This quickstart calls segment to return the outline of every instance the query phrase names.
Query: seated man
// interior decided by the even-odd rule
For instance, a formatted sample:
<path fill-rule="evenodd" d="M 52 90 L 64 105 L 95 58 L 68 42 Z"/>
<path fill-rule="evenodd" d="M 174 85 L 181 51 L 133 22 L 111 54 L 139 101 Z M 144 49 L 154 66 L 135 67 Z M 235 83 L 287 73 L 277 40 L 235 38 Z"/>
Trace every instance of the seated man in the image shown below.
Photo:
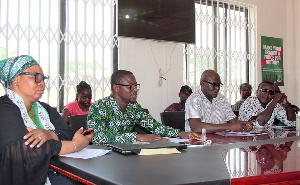
<path fill-rule="evenodd" d="M 137 84 L 135 77 L 132 72 L 124 70 L 116 70 L 111 77 L 111 86 L 112 94 L 109 96 L 95 102 L 90 108 L 87 120 L 87 126 L 94 129 L 94 136 L 92 142 L 96 144 L 113 143 L 118 143 L 142 141 L 152 141 L 165 139 L 164 137 L 176 137 L 178 136 L 182 138 L 201 138 L 195 133 L 190 132 L 188 133 L 163 125 L 155 120 L 151 115 L 145 112 L 141 105 L 136 102 L 138 92 L 140 84 Z M 154 134 L 138 134 L 132 131 L 136 123 Z"/>
<path fill-rule="evenodd" d="M 253 116 L 257 116 L 257 121 L 255 126 L 272 126 L 275 118 L 276 118 L 282 122 L 286 125 L 290 126 L 294 126 L 293 120 L 295 121 L 296 116 L 289 102 L 288 104 L 286 95 L 283 93 L 275 93 L 275 87 L 273 83 L 268 81 L 264 81 L 259 84 L 257 91 L 257 95 L 248 97 L 240 108 L 239 115 L 239 119 L 245 121 L 249 120 Z M 280 105 L 282 103 L 283 107 Z"/>
<path fill-rule="evenodd" d="M 180 101 L 179 103 L 174 103 L 167 107 L 164 111 L 184 111 L 185 109 L 185 103 L 188 97 L 192 94 L 192 90 L 189 86 L 185 85 L 186 86 L 182 86 L 179 93 Z"/>
<path fill-rule="evenodd" d="M 252 87 L 251 85 L 247 83 L 244 83 L 240 85 L 240 91 L 241 99 L 238 101 L 233 105 L 232 106 L 232 110 L 235 111 L 239 111 L 240 107 L 245 100 L 250 96 L 251 96 Z"/>
<path fill-rule="evenodd" d="M 207 70 L 202 73 L 200 81 L 201 89 L 194 93 L 187 99 L 186 104 L 186 120 L 185 131 L 202 132 L 202 128 L 205 128 L 207 133 L 214 133 L 220 131 L 224 131 L 228 130 L 235 131 L 250 131 L 252 128 L 252 123 L 250 122 L 239 121 L 236 116 L 233 112 L 227 99 L 222 95 L 218 93 L 222 84 L 220 80 L 219 74 L 213 70 Z"/>

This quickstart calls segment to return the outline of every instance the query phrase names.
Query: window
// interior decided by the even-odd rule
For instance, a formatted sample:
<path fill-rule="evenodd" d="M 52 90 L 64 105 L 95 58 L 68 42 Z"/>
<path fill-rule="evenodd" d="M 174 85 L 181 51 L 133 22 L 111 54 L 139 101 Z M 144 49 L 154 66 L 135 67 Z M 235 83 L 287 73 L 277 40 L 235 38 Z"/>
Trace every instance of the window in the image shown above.
<path fill-rule="evenodd" d="M 218 72 L 224 85 L 220 91 L 224 95 L 228 98 L 229 102 L 233 105 L 240 98 L 239 91 L 240 84 L 248 82 L 255 88 L 256 64 L 256 56 L 255 52 L 256 48 L 256 35 L 254 7 L 248 5 L 216 0 L 199 0 L 195 2 L 196 14 L 196 45 L 187 45 L 185 49 L 186 67 L 186 80 L 189 85 L 195 89 L 200 88 L 200 78 L 203 71 L 207 69 L 212 69 Z"/>
<path fill-rule="evenodd" d="M 114 20 L 115 0 L 93 0 L 89 1 L 79 0 L 7 0 L 0 0 L 1 5 L 0 37 L 1 60 L 10 57 L 21 55 L 31 55 L 40 63 L 45 75 L 49 75 L 49 80 L 47 84 L 46 90 L 41 100 L 50 104 L 60 110 L 69 102 L 75 100 L 76 92 L 76 85 L 83 80 L 91 85 L 93 92 L 93 101 L 101 98 L 110 94 L 110 76 L 113 70 L 113 53 L 118 44 L 115 33 Z M 4 89 L 1 88 L 1 94 L 4 94 Z"/>
<path fill-rule="evenodd" d="M 93 0 L 89 1 L 79 0 L 7 0 L 0 0 L 0 37 L 1 59 L 24 54 L 32 55 L 41 65 L 45 74 L 50 77 L 45 93 L 41 100 L 47 102 L 61 110 L 65 104 L 75 99 L 76 93 L 76 85 L 83 79 L 92 86 L 94 101 L 110 94 L 110 76 L 113 71 L 115 58 L 114 52 L 118 50 L 118 41 L 115 29 L 115 0 Z M 239 85 L 247 81 L 255 88 L 256 66 L 256 42 L 256 29 L 255 6 L 218 0 L 195 0 L 196 15 L 196 44 L 187 44 L 184 50 L 185 56 L 186 83 L 195 89 L 199 89 L 200 74 L 207 69 L 213 69 L 218 72 L 224 85 L 221 91 L 229 100 L 231 104 L 240 98 L 239 91 Z M 4 89 L 1 88 L 0 92 L 4 95 Z"/>

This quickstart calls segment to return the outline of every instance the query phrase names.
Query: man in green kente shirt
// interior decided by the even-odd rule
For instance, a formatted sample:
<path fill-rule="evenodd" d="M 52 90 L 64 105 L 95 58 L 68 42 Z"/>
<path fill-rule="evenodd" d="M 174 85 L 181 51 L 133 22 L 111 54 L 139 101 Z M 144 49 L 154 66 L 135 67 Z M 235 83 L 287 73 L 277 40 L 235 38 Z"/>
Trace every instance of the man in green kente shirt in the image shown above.
<path fill-rule="evenodd" d="M 155 120 L 151 115 L 145 112 L 141 105 L 136 102 L 138 92 L 140 85 L 136 81 L 135 77 L 132 72 L 124 70 L 116 70 L 111 77 L 111 86 L 112 94 L 109 96 L 95 102 L 90 108 L 87 120 L 87 126 L 94 129 L 94 137 L 92 141 L 95 144 L 120 143 L 142 141 L 152 141 L 166 139 L 162 137 L 175 137 L 197 139 L 201 137 L 197 134 L 192 132 L 185 132 L 163 125 Z M 153 134 L 138 134 L 132 131 L 136 123 L 137 124 L 143 127 Z"/>

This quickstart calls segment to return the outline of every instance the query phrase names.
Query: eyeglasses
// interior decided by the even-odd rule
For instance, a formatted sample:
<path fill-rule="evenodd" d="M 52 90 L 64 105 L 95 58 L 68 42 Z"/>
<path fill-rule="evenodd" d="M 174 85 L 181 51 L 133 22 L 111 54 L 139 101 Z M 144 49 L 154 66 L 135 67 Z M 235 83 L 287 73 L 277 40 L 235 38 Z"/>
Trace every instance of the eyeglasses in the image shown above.
<path fill-rule="evenodd" d="M 139 90 L 140 88 L 140 84 L 131 85 L 121 84 L 115 84 L 117 85 L 129 87 L 129 88 L 131 91 L 135 89 Z"/>
<path fill-rule="evenodd" d="M 282 92 L 279 90 L 275 90 L 275 94 L 280 93 Z"/>
<path fill-rule="evenodd" d="M 259 90 L 263 93 L 268 93 L 270 95 L 274 95 L 275 94 L 274 90 L 271 90 L 263 88 Z"/>
<path fill-rule="evenodd" d="M 41 83 L 39 82 L 44 81 L 45 83 L 45 79 L 46 80 L 50 77 L 46 76 L 42 75 L 44 74 L 38 73 L 24 72 L 23 72 L 18 75 L 30 75 L 35 77 L 35 82 L 37 83 Z"/>
<path fill-rule="evenodd" d="M 219 84 L 213 83 L 203 80 L 205 82 L 213 86 L 213 88 L 219 87 L 218 88 L 220 89 L 221 88 L 223 84 L 221 83 Z"/>

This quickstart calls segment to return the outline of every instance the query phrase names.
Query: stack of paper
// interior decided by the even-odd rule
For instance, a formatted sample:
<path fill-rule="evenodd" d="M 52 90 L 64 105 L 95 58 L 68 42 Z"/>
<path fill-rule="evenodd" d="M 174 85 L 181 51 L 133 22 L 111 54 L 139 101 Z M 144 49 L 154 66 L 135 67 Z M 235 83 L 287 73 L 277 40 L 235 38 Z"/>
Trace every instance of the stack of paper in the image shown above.
<path fill-rule="evenodd" d="M 110 151 L 112 150 L 96 149 L 90 149 L 84 148 L 84 149 L 78 152 L 68 154 L 60 155 L 61 156 L 75 158 L 86 159 L 102 156 L 106 154 Z"/>
<path fill-rule="evenodd" d="M 157 149 L 142 149 L 138 155 L 150 155 L 165 154 L 177 154 L 182 153 L 175 148 L 159 148 Z"/>

